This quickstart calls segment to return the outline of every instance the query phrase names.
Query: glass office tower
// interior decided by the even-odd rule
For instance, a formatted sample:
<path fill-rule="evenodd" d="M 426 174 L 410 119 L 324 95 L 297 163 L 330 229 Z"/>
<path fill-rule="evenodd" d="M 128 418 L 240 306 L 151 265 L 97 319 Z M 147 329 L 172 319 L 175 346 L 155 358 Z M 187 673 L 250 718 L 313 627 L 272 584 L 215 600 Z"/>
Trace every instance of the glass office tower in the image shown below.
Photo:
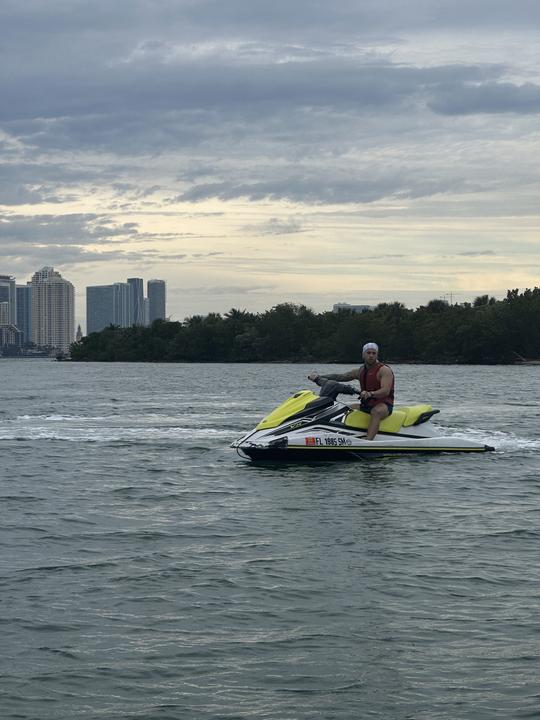
<path fill-rule="evenodd" d="M 149 303 L 149 321 L 150 325 L 156 319 L 166 319 L 166 284 L 164 280 L 153 279 L 148 281 L 147 286 L 147 295 Z"/>

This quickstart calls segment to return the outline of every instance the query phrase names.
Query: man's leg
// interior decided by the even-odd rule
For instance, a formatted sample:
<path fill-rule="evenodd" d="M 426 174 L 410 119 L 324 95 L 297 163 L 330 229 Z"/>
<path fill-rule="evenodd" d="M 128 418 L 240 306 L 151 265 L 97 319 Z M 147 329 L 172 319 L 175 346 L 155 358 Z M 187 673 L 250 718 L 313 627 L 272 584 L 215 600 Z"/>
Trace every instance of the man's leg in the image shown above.
<path fill-rule="evenodd" d="M 389 409 L 384 403 L 380 403 L 372 408 L 370 416 L 370 421 L 365 440 L 373 440 L 377 433 L 379 429 L 380 422 L 389 415 Z"/>

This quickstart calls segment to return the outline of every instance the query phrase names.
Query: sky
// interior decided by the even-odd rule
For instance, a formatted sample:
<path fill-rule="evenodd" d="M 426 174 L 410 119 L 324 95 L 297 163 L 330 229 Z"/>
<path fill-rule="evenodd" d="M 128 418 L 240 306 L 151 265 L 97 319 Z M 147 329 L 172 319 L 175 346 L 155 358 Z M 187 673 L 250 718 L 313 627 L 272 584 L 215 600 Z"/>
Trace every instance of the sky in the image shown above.
<path fill-rule="evenodd" d="M 76 286 L 77 322 L 85 323 L 85 286 L 125 281 L 129 276 L 167 280 L 169 316 L 174 320 L 234 308 L 260 312 L 283 302 L 302 303 L 321 313 L 335 303 L 370 304 L 398 301 L 415 308 L 437 297 L 463 303 L 485 293 L 502 299 L 508 289 L 540 286 L 539 228 L 540 224 L 540 3 L 534 0 L 290 0 L 4 0 L 0 5 L 0 274 L 11 274 L 22 284 L 44 265 L 53 266 Z"/>

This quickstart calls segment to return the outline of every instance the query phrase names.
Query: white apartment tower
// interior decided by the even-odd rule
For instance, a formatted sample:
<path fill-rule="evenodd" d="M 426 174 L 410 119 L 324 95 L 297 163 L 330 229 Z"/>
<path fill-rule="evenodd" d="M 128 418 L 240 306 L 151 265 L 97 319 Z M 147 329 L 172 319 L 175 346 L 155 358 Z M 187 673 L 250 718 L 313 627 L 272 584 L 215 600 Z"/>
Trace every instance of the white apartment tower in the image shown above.
<path fill-rule="evenodd" d="M 44 267 L 33 275 L 31 283 L 32 287 L 32 341 L 37 345 L 43 347 L 52 347 L 67 353 L 70 345 L 74 339 L 75 330 L 74 309 L 74 286 L 51 267 Z"/>

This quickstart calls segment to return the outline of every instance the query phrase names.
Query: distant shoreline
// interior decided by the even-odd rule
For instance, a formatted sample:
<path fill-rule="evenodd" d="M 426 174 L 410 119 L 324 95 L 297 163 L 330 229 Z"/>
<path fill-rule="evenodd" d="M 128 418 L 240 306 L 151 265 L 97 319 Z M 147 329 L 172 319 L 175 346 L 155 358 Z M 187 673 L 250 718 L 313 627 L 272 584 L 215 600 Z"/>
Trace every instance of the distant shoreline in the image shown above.
<path fill-rule="evenodd" d="M 358 359 L 349 361 L 307 360 L 251 360 L 247 361 L 209 360 L 186 360 L 170 361 L 148 360 L 78 360 L 71 358 L 58 359 L 53 357 L 41 356 L 0 356 L 0 361 L 42 361 L 85 364 L 90 363 L 98 363 L 104 365 L 111 365 L 121 363 L 137 364 L 180 365 L 280 365 L 284 364 L 297 365 L 328 365 L 353 366 L 361 364 Z M 457 366 L 477 366 L 488 367 L 493 366 L 518 367 L 540 367 L 540 360 L 501 362 L 463 362 L 416 360 L 380 360 L 392 366 L 411 365 Z"/>

